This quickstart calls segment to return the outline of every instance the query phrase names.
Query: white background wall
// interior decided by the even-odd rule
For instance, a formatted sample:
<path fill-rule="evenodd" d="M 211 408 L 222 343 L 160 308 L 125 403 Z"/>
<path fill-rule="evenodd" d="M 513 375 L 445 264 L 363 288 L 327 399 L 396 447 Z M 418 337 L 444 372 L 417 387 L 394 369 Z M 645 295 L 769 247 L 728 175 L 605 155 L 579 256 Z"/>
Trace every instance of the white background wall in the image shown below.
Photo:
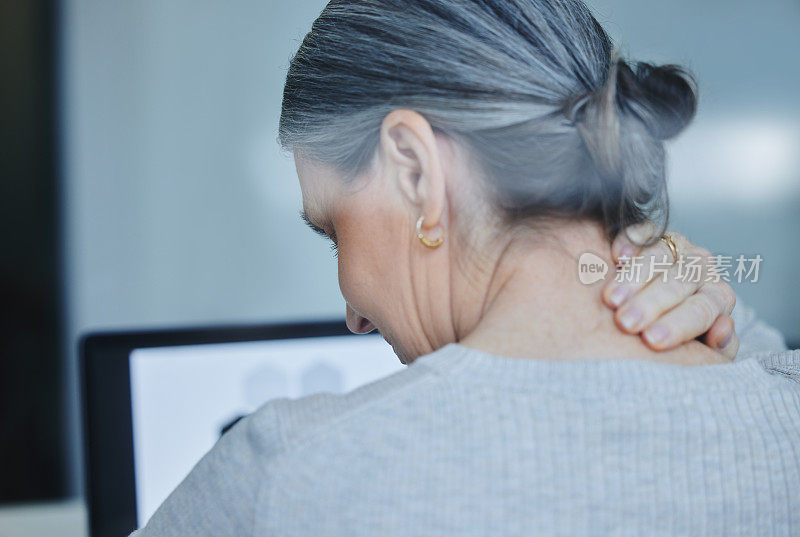
<path fill-rule="evenodd" d="M 325 244 L 299 222 L 300 195 L 291 161 L 280 153 L 275 142 L 283 79 L 288 60 L 324 3 L 320 0 L 219 2 L 176 0 L 105 1 L 75 0 L 63 2 L 63 115 L 68 333 L 70 398 L 65 404 L 70 417 L 76 488 L 79 480 L 75 348 L 78 335 L 90 330 L 341 317 L 345 308 L 338 292 L 335 261 Z M 800 7 L 795 0 L 713 1 L 604 0 L 592 2 L 602 23 L 622 42 L 625 55 L 634 59 L 675 62 L 690 66 L 700 79 L 701 109 L 697 122 L 672 147 L 673 226 L 718 253 L 762 254 L 761 282 L 738 287 L 739 295 L 795 341 L 800 340 L 800 293 L 795 268 L 800 260 L 800 193 L 800 105 L 796 99 L 800 80 Z"/>

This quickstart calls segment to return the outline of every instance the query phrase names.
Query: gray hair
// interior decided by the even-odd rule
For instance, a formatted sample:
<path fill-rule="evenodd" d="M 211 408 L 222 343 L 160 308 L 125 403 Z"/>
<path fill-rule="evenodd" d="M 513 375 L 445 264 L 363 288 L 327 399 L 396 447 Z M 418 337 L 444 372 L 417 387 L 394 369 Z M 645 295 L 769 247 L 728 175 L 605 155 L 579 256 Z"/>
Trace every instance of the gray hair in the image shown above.
<path fill-rule="evenodd" d="M 425 116 L 433 128 L 469 145 L 482 169 L 495 206 L 510 223 L 539 216 L 589 217 L 602 223 L 609 238 L 625 227 L 662 214 L 665 226 L 668 212 L 663 141 L 677 135 L 694 117 L 698 91 L 692 75 L 679 66 L 627 62 L 616 55 L 611 39 L 581 0 L 332 0 L 318 17 L 290 63 L 284 90 L 278 138 L 283 147 L 334 165 L 352 178 L 370 162 L 377 146 L 381 121 L 392 109 L 410 108 Z"/>

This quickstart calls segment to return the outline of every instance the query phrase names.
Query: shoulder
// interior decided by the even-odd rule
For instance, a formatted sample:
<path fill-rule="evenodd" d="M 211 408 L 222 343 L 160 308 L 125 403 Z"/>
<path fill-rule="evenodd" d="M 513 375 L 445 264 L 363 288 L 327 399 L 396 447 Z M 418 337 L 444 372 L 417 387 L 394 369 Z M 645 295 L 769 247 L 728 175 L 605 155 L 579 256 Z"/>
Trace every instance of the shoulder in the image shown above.
<path fill-rule="evenodd" d="M 747 359 L 756 360 L 768 373 L 782 377 L 790 381 L 800 384 L 800 349 L 796 350 L 789 350 L 780 352 L 772 351 L 757 352 L 750 355 Z"/>
<path fill-rule="evenodd" d="M 234 425 L 199 462 L 159 508 L 145 527 L 134 535 L 142 537 L 152 535 L 162 536 L 192 534 L 200 536 L 223 535 L 250 535 L 256 497 L 269 480 L 277 458 L 351 420 L 357 419 L 381 404 L 397 403 L 405 398 L 415 397 L 414 391 L 438 378 L 430 367 L 416 363 L 405 369 L 345 394 L 318 394 L 296 399 L 281 398 L 269 401 Z"/>
<path fill-rule="evenodd" d="M 783 351 L 787 349 L 783 336 L 777 329 L 758 318 L 755 311 L 739 299 L 731 315 L 734 321 L 735 327 L 740 343 L 738 357 L 747 357 L 752 354 L 756 354 L 766 351 Z"/>
<path fill-rule="evenodd" d="M 275 399 L 266 403 L 250 416 L 254 427 L 267 429 L 271 437 L 271 447 L 265 451 L 276 454 L 308 441 L 349 420 L 357 419 L 367 413 L 388 404 L 395 404 L 407 397 L 414 397 L 418 390 L 437 382 L 441 377 L 422 362 L 416 362 L 402 370 L 343 394 L 321 393 L 294 399 L 285 398 Z M 237 434 L 246 433 L 244 429 Z"/>

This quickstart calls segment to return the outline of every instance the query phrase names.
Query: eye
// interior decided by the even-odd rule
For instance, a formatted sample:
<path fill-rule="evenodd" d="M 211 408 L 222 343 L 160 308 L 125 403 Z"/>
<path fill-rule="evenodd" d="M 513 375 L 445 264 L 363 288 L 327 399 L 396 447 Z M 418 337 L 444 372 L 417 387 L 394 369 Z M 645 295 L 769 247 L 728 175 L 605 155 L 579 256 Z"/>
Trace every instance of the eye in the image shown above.
<path fill-rule="evenodd" d="M 329 238 L 332 244 L 331 243 L 331 248 L 334 253 L 334 257 L 338 259 L 338 241 L 335 232 L 331 232 L 329 236 Z"/>
<path fill-rule="evenodd" d="M 338 257 L 338 244 L 336 235 L 332 228 L 330 233 L 325 230 L 321 226 L 314 223 L 302 209 L 300 215 L 301 219 L 316 233 L 321 236 L 330 240 L 332 244 L 331 247 L 334 253 L 334 257 Z"/>

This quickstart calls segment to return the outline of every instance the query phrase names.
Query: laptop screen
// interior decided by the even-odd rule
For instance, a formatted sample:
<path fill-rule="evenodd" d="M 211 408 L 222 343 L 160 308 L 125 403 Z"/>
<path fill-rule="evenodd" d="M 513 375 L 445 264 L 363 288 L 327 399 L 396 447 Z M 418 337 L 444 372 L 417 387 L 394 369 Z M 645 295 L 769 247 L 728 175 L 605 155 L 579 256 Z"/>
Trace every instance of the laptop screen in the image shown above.
<path fill-rule="evenodd" d="M 255 410 L 268 400 L 280 397 L 293 398 L 319 392 L 342 393 L 397 371 L 403 367 L 388 344 L 379 335 L 318 337 L 144 348 L 134 349 L 129 358 L 136 510 L 138 526 L 144 525 L 156 509 L 227 429 L 241 417 Z"/>

